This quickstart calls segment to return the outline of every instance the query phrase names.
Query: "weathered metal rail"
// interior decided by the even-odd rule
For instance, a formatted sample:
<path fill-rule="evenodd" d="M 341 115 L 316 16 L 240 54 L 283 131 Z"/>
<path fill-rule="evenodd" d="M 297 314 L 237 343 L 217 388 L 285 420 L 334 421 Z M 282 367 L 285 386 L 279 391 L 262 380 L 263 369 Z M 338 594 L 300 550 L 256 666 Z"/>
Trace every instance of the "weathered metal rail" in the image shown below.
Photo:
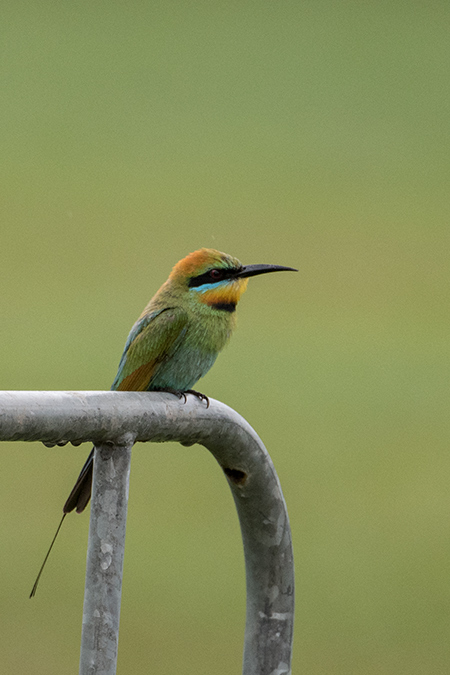
<path fill-rule="evenodd" d="M 223 470 L 233 495 L 239 518 L 244 547 L 247 589 L 247 605 L 243 665 L 243 675 L 288 675 L 291 671 L 294 601 L 294 576 L 291 537 L 287 510 L 276 472 L 267 451 L 256 433 L 240 415 L 220 402 L 210 399 L 210 406 L 188 394 L 186 404 L 170 394 L 150 392 L 133 392 L 1 391 L 0 396 L 0 441 L 41 441 L 47 444 L 93 442 L 96 448 L 88 549 L 80 666 L 80 675 L 115 675 L 116 669 L 131 448 L 135 442 L 178 441 L 184 445 L 201 444 L 211 452 Z"/>

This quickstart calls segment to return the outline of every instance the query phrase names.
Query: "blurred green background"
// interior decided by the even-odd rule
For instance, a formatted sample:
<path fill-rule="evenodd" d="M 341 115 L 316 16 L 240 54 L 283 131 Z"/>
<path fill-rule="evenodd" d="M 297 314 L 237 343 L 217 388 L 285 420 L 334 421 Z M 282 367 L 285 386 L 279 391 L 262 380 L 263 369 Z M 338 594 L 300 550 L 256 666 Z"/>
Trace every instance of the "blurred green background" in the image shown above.
<path fill-rule="evenodd" d="M 449 3 L 292 1 L 274 2 L 28 2 L 3 4 L 0 29 L 1 67 L 1 389 L 109 389 L 129 328 L 177 260 L 200 246 L 222 249 L 248 263 L 273 263 L 299 267 L 299 273 L 252 279 L 239 307 L 239 330 L 198 389 L 233 406 L 254 426 L 274 458 L 288 505 L 294 537 L 297 578 L 297 606 L 293 672 L 311 675 L 424 675 L 448 672 L 450 655 L 449 426 L 449 20 Z M 204 448 L 140 444 L 134 451 L 128 527 L 118 673 L 228 674 L 240 672 L 245 602 L 243 557 L 236 514 L 223 474 Z M 0 661 L 3 673 L 72 674 L 78 669 L 88 515 L 68 517 L 34 601 L 27 600 L 32 583 L 60 516 L 62 506 L 89 448 L 2 444 L 1 513 Z"/>

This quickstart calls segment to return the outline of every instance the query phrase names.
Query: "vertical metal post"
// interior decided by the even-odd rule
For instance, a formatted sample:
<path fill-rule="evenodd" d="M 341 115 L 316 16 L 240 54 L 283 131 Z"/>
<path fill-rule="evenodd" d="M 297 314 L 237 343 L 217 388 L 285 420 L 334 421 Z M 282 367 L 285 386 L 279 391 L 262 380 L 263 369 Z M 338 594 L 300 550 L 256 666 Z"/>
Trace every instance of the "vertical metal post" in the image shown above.
<path fill-rule="evenodd" d="M 79 675 L 115 675 L 116 671 L 124 552 L 131 454 L 134 437 L 130 433 L 126 437 L 112 443 L 97 446 L 95 450 L 93 489 L 91 506 L 82 630 L 80 664 Z"/>

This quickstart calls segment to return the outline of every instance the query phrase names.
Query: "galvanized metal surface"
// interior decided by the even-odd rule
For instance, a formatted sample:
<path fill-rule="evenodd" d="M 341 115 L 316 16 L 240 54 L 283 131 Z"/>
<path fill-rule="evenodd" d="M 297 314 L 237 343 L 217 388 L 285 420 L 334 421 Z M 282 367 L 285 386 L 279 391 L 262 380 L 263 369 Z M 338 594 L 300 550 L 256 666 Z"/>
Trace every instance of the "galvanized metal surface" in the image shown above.
<path fill-rule="evenodd" d="M 290 672 L 293 626 L 294 596 L 294 572 L 290 528 L 284 499 L 272 461 L 257 434 L 241 416 L 220 402 L 210 399 L 210 407 L 189 394 L 186 404 L 170 394 L 150 392 L 11 392 L 0 392 L 0 440 L 40 440 L 49 444 L 90 441 L 101 447 L 106 479 L 109 452 L 119 461 L 121 453 L 128 455 L 133 437 L 136 441 L 178 441 L 184 445 L 201 444 L 213 454 L 227 477 L 238 511 L 244 546 L 247 583 L 247 611 L 243 667 L 243 675 L 286 675 Z M 124 480 L 117 489 L 116 509 L 121 501 L 125 513 L 118 516 L 123 524 L 123 542 L 126 515 L 127 459 L 123 461 Z M 88 555 L 87 587 L 85 597 L 101 597 L 103 583 L 94 573 L 90 576 Z M 117 520 L 102 516 L 98 485 L 91 510 L 98 513 L 108 538 L 113 535 L 109 530 Z M 111 554 L 119 557 L 109 564 L 119 571 L 124 550 L 116 543 Z M 79 672 L 109 675 L 115 672 L 93 664 L 90 656 L 91 669 Z M 84 635 L 83 629 L 83 645 L 89 644 Z"/>
<path fill-rule="evenodd" d="M 116 671 L 118 649 L 121 596 L 130 468 L 133 437 L 129 434 L 114 445 L 104 445 L 96 447 L 95 452 L 93 487 L 88 544 L 79 674 L 84 675 L 114 675 Z"/>

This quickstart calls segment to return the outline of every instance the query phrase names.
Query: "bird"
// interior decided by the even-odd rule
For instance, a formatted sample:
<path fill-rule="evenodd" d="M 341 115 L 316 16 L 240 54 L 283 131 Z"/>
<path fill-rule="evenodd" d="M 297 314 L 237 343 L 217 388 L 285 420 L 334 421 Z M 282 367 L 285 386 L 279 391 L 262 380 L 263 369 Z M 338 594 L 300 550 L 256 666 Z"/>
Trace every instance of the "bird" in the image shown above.
<path fill-rule="evenodd" d="M 186 402 L 186 394 L 194 395 L 208 406 L 210 401 L 207 396 L 193 389 L 197 381 L 207 373 L 228 341 L 236 325 L 236 306 L 248 283 L 249 277 L 280 271 L 299 271 L 294 268 L 279 265 L 263 264 L 244 265 L 235 257 L 211 248 L 202 248 L 191 253 L 175 264 L 168 278 L 149 302 L 129 333 L 111 390 L 118 391 L 161 391 L 170 392 Z M 63 507 L 63 515 L 31 591 L 30 598 L 34 596 L 43 570 L 66 515 L 74 510 L 79 514 L 86 508 L 91 496 L 94 456 L 92 449 Z"/>

